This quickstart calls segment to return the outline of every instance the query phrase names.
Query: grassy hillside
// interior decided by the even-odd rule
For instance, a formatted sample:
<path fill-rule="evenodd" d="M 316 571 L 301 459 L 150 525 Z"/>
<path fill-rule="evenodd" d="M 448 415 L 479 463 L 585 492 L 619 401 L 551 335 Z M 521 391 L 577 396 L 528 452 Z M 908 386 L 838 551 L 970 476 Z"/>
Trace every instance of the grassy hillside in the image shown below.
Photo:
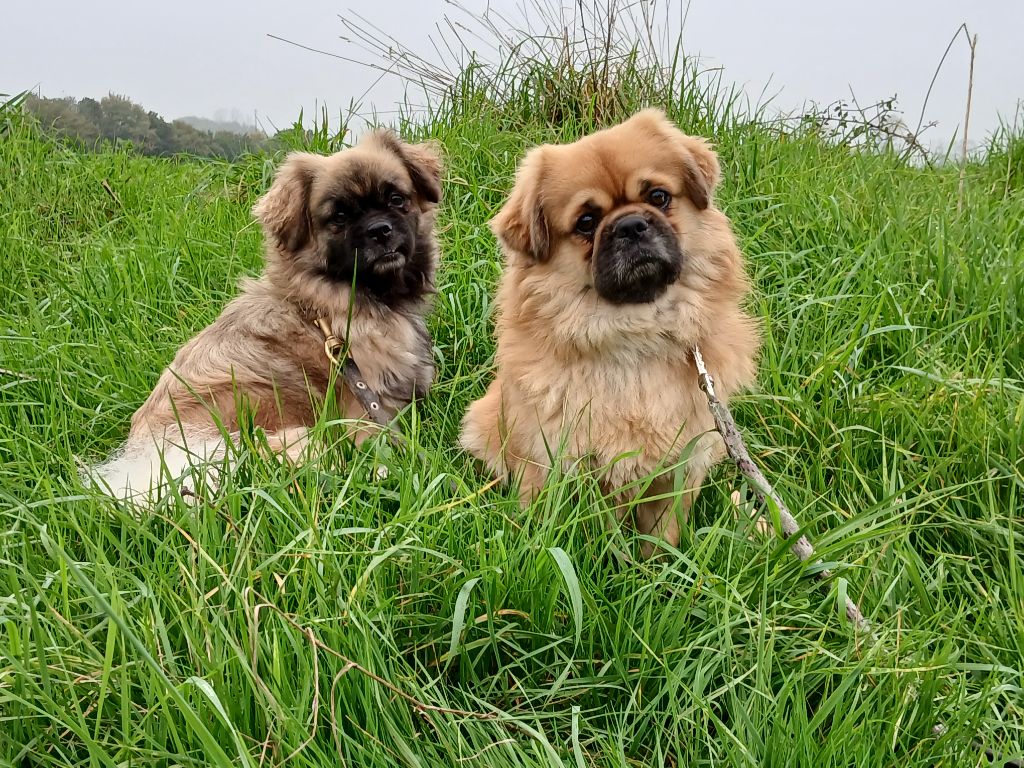
<path fill-rule="evenodd" d="M 978 744 L 1017 757 L 1024 752 L 1024 172 L 1021 137 L 1005 136 L 967 169 L 962 212 L 958 212 L 958 167 L 925 167 L 890 152 L 859 151 L 808 122 L 776 124 L 738 113 L 727 96 L 701 91 L 649 93 L 623 86 L 609 102 L 579 89 L 576 102 L 527 84 L 498 100 L 468 80 L 408 136 L 434 135 L 449 153 L 441 229 L 445 257 L 432 322 L 440 371 L 437 390 L 403 426 L 426 454 L 339 445 L 322 468 L 287 471 L 243 452 L 240 470 L 210 503 L 193 508 L 172 497 L 145 518 L 84 491 L 75 481 L 75 458 L 94 459 L 115 448 L 135 410 L 177 347 L 216 315 L 240 277 L 260 269 L 260 236 L 248 213 L 280 157 L 252 157 L 233 165 L 78 152 L 56 145 L 15 114 L 0 115 L 0 646 L 0 760 L 4 765 L 581 766 L 724 765 L 986 765 Z M 723 465 L 701 498 L 679 548 L 650 563 L 627 563 L 618 554 L 637 550 L 634 533 L 606 528 L 607 508 L 586 477 L 555 482 L 531 510 L 520 511 L 510 491 L 493 488 L 453 445 L 463 408 L 484 387 L 493 350 L 489 299 L 501 264 L 486 222 L 507 192 L 518 155 L 533 142 L 574 138 L 647 102 L 665 104 L 684 130 L 714 138 L 725 170 L 718 203 L 732 218 L 757 285 L 751 306 L 767 329 L 759 387 L 735 408 L 752 449 L 839 576 L 820 590 L 781 544 L 753 535 L 727 501 L 738 477 Z M 837 606 L 849 591 L 878 628 L 878 642 L 857 640 Z M 339 144 L 322 130 L 309 141 L 320 151 Z M 384 483 L 370 477 L 378 460 L 392 470 Z"/>

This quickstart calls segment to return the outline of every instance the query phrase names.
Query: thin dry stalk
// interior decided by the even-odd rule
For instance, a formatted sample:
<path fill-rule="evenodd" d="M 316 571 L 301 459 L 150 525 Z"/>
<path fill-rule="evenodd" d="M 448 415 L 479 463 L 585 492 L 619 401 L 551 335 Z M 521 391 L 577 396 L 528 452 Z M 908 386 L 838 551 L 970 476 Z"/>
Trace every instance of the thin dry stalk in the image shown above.
<path fill-rule="evenodd" d="M 957 210 L 958 214 L 962 212 L 968 145 L 968 132 L 972 101 L 975 56 L 978 37 L 976 33 L 973 37 L 969 38 L 970 56 L 967 100 L 962 144 L 961 167 L 959 177 Z"/>
<path fill-rule="evenodd" d="M 319 654 L 313 653 L 314 687 L 313 699 L 311 707 L 312 711 L 312 722 L 309 736 L 294 750 L 285 758 L 284 763 L 289 762 L 309 745 L 315 737 L 318 725 L 319 713 L 320 678 L 319 671 Z M 305 633 L 311 643 L 316 643 L 316 638 L 312 629 L 306 628 Z"/>
<path fill-rule="evenodd" d="M 699 384 L 706 397 L 718 431 L 723 437 L 728 454 L 742 474 L 746 477 L 760 502 L 764 505 L 769 498 L 778 509 L 782 531 L 782 537 L 788 541 L 799 533 L 800 526 L 788 508 L 751 458 L 728 407 L 719 400 L 715 393 L 713 380 L 707 369 L 698 347 L 694 345 L 692 353 L 698 374 Z M 845 600 L 845 611 L 848 618 L 859 632 L 870 636 L 873 641 L 878 639 L 857 604 L 848 595 Z M 975 740 L 974 747 L 990 761 L 999 763 L 1007 768 L 1024 768 L 1024 763 L 1018 760 L 1005 758 Z M 790 549 L 796 557 L 804 562 L 814 557 L 815 551 L 807 536 L 800 535 Z M 941 737 L 947 730 L 944 724 L 938 722 L 932 729 L 934 737 Z M 826 568 L 816 573 L 816 578 L 822 582 L 832 575 Z"/>
<path fill-rule="evenodd" d="M 412 705 L 414 710 L 422 714 L 433 712 L 458 716 L 480 720 L 500 721 L 514 727 L 516 723 L 503 720 L 498 713 L 486 712 L 477 712 L 443 707 L 426 703 L 405 692 L 389 681 L 381 677 L 322 642 L 311 629 L 306 628 L 276 605 L 254 591 L 263 601 L 262 605 L 269 608 L 288 624 L 302 634 L 314 648 L 333 656 L 345 664 L 344 671 L 355 670 L 391 691 L 395 695 Z"/>
<path fill-rule="evenodd" d="M 947 58 L 961 31 L 969 35 L 967 28 L 966 23 L 961 23 L 953 34 L 947 45 L 947 46 L 934 71 L 923 101 L 917 125 L 913 132 L 916 135 L 920 135 L 924 123 L 924 119 L 931 95 L 938 77 Z"/>
<path fill-rule="evenodd" d="M 783 538 L 792 542 L 791 551 L 801 562 L 807 562 L 815 558 L 815 550 L 807 536 L 800 533 L 801 527 L 784 502 L 751 458 L 728 407 L 718 399 L 714 389 L 714 382 L 706 367 L 698 346 L 694 346 L 692 353 L 698 373 L 699 386 L 705 394 L 718 431 L 722 435 L 728 454 L 739 470 L 749 481 L 759 501 L 764 505 L 769 498 L 778 510 Z M 858 605 L 847 595 L 845 599 L 845 614 L 858 632 L 875 637 L 868 621 L 863 615 Z M 821 568 L 815 576 L 820 582 L 831 578 L 830 571 Z"/>

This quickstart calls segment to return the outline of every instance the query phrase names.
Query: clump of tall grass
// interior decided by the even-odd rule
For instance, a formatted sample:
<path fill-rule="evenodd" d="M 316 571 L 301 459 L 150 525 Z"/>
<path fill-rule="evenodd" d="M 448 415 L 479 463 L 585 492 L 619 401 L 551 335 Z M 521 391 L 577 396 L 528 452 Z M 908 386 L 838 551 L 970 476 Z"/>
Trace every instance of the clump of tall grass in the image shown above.
<path fill-rule="evenodd" d="M 430 56 L 418 52 L 357 14 L 341 20 L 347 30 L 346 40 L 362 52 L 362 63 L 419 89 L 426 100 L 425 112 L 428 122 L 473 119 L 485 111 L 499 115 L 510 130 L 539 124 L 583 130 L 615 123 L 643 106 L 658 105 L 677 117 L 685 114 L 699 129 L 717 131 L 742 119 L 741 92 L 723 82 L 720 70 L 701 69 L 697 59 L 686 55 L 681 36 L 683 12 L 679 4 L 620 0 L 565 4 L 531 0 L 522 7 L 519 19 L 489 7 L 480 13 L 459 5 L 438 27 Z"/>
<path fill-rule="evenodd" d="M 697 57 L 688 53 L 683 34 L 687 6 L 674 0 L 598 0 L 557 3 L 548 0 L 527 0 L 514 16 L 488 6 L 478 13 L 456 2 L 451 13 L 437 27 L 430 54 L 420 53 L 357 13 L 342 18 L 347 42 L 359 51 L 356 60 L 386 76 L 396 77 L 419 92 L 426 104 L 406 110 L 405 117 L 425 117 L 427 122 L 474 120 L 489 112 L 498 116 L 510 131 L 546 124 L 554 132 L 569 135 L 613 124 L 646 106 L 660 106 L 689 131 L 716 137 L 755 128 L 777 137 L 808 134 L 835 145 L 892 153 L 927 161 L 930 157 L 919 136 L 932 125 L 907 126 L 893 96 L 865 106 L 854 97 L 767 119 L 769 101 L 754 101 L 724 78 L 722 69 L 705 67 Z"/>

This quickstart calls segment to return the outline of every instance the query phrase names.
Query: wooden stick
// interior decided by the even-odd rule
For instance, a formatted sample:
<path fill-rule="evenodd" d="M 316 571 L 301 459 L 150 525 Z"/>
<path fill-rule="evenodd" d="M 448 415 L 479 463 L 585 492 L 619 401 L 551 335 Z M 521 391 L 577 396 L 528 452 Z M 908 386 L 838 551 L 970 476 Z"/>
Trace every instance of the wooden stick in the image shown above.
<path fill-rule="evenodd" d="M 780 517 L 782 537 L 788 541 L 792 540 L 791 551 L 801 562 L 807 562 L 815 558 L 815 550 L 807 536 L 800 533 L 801 527 L 784 502 L 751 458 L 728 407 L 716 397 L 713 380 L 706 367 L 699 349 L 695 344 L 693 348 L 693 357 L 697 369 L 699 386 L 705 394 L 718 431 L 723 438 L 728 454 L 742 474 L 746 477 L 759 501 L 764 505 L 769 498 L 777 509 Z M 857 631 L 875 637 L 868 621 L 863 615 L 859 606 L 847 595 L 845 601 L 845 613 Z M 814 577 L 820 581 L 828 580 L 832 574 L 826 569 L 820 569 Z"/>
<path fill-rule="evenodd" d="M 771 499 L 779 512 L 783 538 L 790 540 L 800 532 L 800 526 L 788 508 L 751 458 L 728 407 L 719 400 L 715 393 L 713 380 L 706 367 L 698 347 L 694 345 L 692 352 L 698 375 L 699 386 L 705 394 L 718 431 L 722 435 L 728 454 L 742 474 L 746 477 L 760 502 L 766 505 L 766 499 Z M 845 600 L 845 612 L 857 631 L 877 640 L 877 636 L 857 604 L 847 596 Z M 1024 762 L 1004 757 L 975 740 L 974 747 L 984 754 L 989 761 L 1001 764 L 1006 768 L 1024 768 Z M 805 535 L 800 535 L 792 545 L 791 552 L 804 563 L 815 556 L 814 547 Z M 938 738 L 945 734 L 947 729 L 941 722 L 932 728 L 933 735 Z M 821 581 L 827 580 L 831 575 L 827 568 L 816 572 L 815 578 Z"/>

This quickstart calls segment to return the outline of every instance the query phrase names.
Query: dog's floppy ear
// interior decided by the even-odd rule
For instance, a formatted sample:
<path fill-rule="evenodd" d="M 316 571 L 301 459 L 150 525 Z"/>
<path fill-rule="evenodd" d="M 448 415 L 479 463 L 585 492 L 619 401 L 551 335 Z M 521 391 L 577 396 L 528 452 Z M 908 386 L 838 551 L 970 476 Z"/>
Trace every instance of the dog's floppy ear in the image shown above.
<path fill-rule="evenodd" d="M 434 140 L 415 144 L 400 143 L 400 154 L 416 189 L 421 198 L 430 203 L 435 204 L 439 203 L 442 195 L 441 178 L 443 170 L 443 162 L 440 144 Z"/>
<path fill-rule="evenodd" d="M 360 143 L 364 141 L 376 144 L 398 156 L 406 167 L 417 194 L 421 199 L 429 204 L 439 204 L 442 195 L 441 178 L 443 170 L 443 160 L 439 143 L 432 141 L 414 144 L 405 143 L 393 132 L 387 129 L 378 129 L 369 133 Z"/>
<path fill-rule="evenodd" d="M 701 211 L 711 206 L 714 190 L 719 182 L 721 172 L 718 158 L 707 141 L 701 138 L 680 134 L 677 140 L 683 151 L 683 174 L 684 188 L 694 205 Z"/>
<path fill-rule="evenodd" d="M 292 152 L 277 171 L 270 189 L 257 201 L 252 210 L 253 214 L 262 224 L 267 235 L 273 238 L 283 250 L 294 253 L 306 245 L 311 236 L 311 225 L 309 207 L 310 188 L 318 166 L 322 158 L 315 154 L 303 152 Z"/>
<path fill-rule="evenodd" d="M 642 123 L 646 123 L 658 133 L 674 143 L 679 150 L 679 169 L 684 191 L 698 210 L 705 210 L 711 205 L 714 190 L 719 183 L 721 171 L 718 157 L 705 139 L 684 134 L 660 109 L 650 108 L 636 113 L 630 120 Z"/>
<path fill-rule="evenodd" d="M 548 258 L 550 247 L 549 232 L 541 198 L 544 182 L 544 147 L 536 147 L 527 153 L 518 168 L 514 186 L 509 197 L 490 223 L 490 227 L 506 251 L 515 254 L 523 254 L 533 261 L 543 261 Z"/>

